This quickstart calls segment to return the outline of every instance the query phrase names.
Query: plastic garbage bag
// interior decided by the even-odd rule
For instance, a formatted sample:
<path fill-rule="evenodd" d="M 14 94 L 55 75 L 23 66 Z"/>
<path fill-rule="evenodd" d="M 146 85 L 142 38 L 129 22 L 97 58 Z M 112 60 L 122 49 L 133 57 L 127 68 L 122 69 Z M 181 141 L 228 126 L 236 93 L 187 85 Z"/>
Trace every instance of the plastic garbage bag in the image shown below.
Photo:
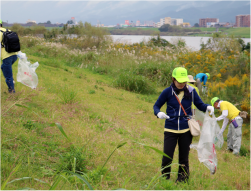
<path fill-rule="evenodd" d="M 19 51 L 18 55 L 17 55 L 19 59 L 18 66 L 17 81 L 20 82 L 25 85 L 33 89 L 34 89 L 37 87 L 38 83 L 38 77 L 36 73 L 35 72 L 36 69 L 39 65 L 39 63 L 37 62 L 33 64 L 32 64 L 28 61 L 27 60 L 26 54 Z"/>
<path fill-rule="evenodd" d="M 202 128 L 205 115 L 204 113 L 196 108 L 195 111 L 195 120 L 199 123 L 200 127 L 201 130 Z"/>
<path fill-rule="evenodd" d="M 190 147 L 196 149 L 198 153 L 198 157 L 199 161 L 203 163 L 210 171 L 211 174 L 215 174 L 217 167 L 217 157 L 215 147 L 221 148 L 224 142 L 223 135 L 219 136 L 220 127 L 219 126 L 213 113 L 212 119 L 209 115 L 207 110 L 204 115 L 203 126 L 202 126 L 200 138 L 198 143 L 196 144 L 191 144 Z"/>

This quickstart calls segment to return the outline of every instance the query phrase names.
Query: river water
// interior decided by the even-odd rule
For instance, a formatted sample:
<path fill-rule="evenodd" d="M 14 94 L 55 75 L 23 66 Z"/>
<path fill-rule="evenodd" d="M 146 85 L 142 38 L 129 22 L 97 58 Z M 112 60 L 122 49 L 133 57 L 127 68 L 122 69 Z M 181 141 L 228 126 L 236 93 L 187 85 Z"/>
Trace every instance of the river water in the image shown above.
<path fill-rule="evenodd" d="M 162 36 L 160 37 L 170 42 L 171 43 L 176 41 L 180 38 L 186 41 L 186 46 L 196 51 L 200 49 L 200 45 L 203 41 L 205 44 L 210 37 L 201 37 L 183 36 Z M 111 35 L 113 39 L 114 42 L 118 42 L 130 44 L 133 43 L 139 43 L 143 41 L 148 41 L 151 37 L 152 36 L 134 35 Z M 244 41 L 246 45 L 248 41 L 249 42 L 250 42 L 250 38 L 242 38 Z"/>

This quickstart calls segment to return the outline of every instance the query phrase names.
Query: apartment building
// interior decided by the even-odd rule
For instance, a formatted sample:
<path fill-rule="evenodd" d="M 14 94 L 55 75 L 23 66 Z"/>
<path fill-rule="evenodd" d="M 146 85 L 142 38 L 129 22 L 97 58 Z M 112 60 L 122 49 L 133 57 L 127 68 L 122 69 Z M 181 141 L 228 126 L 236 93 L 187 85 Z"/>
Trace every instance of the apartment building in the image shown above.
<path fill-rule="evenodd" d="M 236 27 L 250 27 L 250 15 L 237 15 L 236 18 Z"/>
<path fill-rule="evenodd" d="M 175 19 L 170 17 L 166 17 L 164 18 L 160 18 L 160 22 L 156 23 L 156 24 L 155 26 L 159 28 L 163 25 L 165 24 L 174 25 L 178 25 L 183 26 L 183 19 Z"/>
<path fill-rule="evenodd" d="M 165 17 L 164 24 L 167 24 L 171 25 L 171 17 Z"/>
<path fill-rule="evenodd" d="M 165 24 L 165 19 L 164 18 L 160 18 L 160 24 L 161 26 Z"/>
<path fill-rule="evenodd" d="M 138 19 L 136 22 L 136 26 L 140 26 L 140 21 Z"/>
<path fill-rule="evenodd" d="M 172 18 L 171 21 L 171 25 L 182 26 L 183 26 L 183 19 L 178 19 Z"/>
<path fill-rule="evenodd" d="M 160 28 L 161 27 L 161 23 L 159 22 L 158 21 L 155 25 L 155 27 Z"/>
<path fill-rule="evenodd" d="M 215 18 L 201 18 L 203 19 L 199 19 L 199 26 L 202 27 L 207 27 L 207 23 L 211 22 L 215 22 L 218 23 L 219 21 L 219 19 Z"/>

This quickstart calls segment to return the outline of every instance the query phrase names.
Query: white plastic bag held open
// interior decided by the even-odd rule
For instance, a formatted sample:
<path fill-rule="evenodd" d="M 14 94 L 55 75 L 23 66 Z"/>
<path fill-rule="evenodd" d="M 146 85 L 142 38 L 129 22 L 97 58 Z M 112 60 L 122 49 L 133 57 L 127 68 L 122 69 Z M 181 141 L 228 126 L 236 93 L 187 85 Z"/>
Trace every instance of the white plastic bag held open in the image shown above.
<path fill-rule="evenodd" d="M 27 60 L 26 54 L 20 51 L 17 56 L 18 56 L 19 60 L 18 65 L 17 82 L 20 82 L 25 85 L 33 89 L 34 89 L 37 87 L 38 81 L 38 77 L 36 73 L 35 72 L 36 69 L 39 65 L 39 63 L 37 62 L 33 64 L 32 64 L 28 61 Z"/>
<path fill-rule="evenodd" d="M 196 149 L 198 153 L 198 158 L 200 162 L 201 162 L 210 170 L 211 174 L 215 174 L 217 167 L 217 159 L 215 147 L 221 148 L 223 144 L 224 140 L 222 135 L 218 136 L 220 129 L 219 124 L 218 126 L 214 113 L 212 118 L 209 116 L 208 111 L 205 112 L 203 123 L 200 138 L 198 143 L 192 144 L 191 143 L 190 147 Z"/>

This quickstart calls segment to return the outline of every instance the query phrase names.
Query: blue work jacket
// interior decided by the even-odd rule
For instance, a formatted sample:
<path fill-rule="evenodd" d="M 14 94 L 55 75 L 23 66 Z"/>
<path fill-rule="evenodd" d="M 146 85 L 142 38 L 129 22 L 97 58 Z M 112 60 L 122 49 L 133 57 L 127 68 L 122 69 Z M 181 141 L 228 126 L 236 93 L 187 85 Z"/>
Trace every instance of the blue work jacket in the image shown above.
<path fill-rule="evenodd" d="M 175 92 L 171 86 L 163 90 L 153 107 L 154 111 L 154 113 L 157 117 L 157 115 L 160 111 L 161 107 L 166 103 L 167 108 L 166 109 L 166 114 L 171 117 L 170 118 L 165 120 L 165 128 L 173 130 L 183 130 L 189 128 L 188 125 L 188 117 L 184 117 L 184 113 L 182 109 L 175 96 Z M 205 104 L 198 95 L 195 89 L 191 86 L 187 85 L 189 92 L 194 95 L 190 96 L 194 98 L 190 99 L 187 99 L 183 98 L 181 102 L 187 114 L 187 115 L 192 116 L 192 112 L 191 107 L 192 103 L 192 99 L 194 104 L 199 110 L 205 112 L 209 104 Z"/>
<path fill-rule="evenodd" d="M 196 79 L 200 79 L 201 83 L 202 81 L 205 86 L 208 78 L 206 74 L 202 73 L 198 73 L 194 78 L 196 81 Z"/>

